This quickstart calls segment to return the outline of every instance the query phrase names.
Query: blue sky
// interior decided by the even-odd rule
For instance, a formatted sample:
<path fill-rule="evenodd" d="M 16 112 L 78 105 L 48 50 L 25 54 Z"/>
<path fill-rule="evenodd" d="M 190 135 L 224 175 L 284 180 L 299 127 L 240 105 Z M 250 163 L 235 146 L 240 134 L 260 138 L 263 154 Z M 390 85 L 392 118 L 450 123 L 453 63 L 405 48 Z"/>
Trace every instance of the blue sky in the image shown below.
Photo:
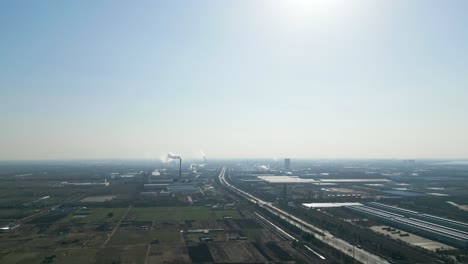
<path fill-rule="evenodd" d="M 67 1 L 0 1 L 0 159 L 153 158 L 170 151 L 197 158 L 200 148 L 211 157 L 371 158 L 468 158 L 468 22 L 466 1 L 378 1 L 365 0 L 349 1 L 301 0 L 279 1 L 212 1 Z"/>

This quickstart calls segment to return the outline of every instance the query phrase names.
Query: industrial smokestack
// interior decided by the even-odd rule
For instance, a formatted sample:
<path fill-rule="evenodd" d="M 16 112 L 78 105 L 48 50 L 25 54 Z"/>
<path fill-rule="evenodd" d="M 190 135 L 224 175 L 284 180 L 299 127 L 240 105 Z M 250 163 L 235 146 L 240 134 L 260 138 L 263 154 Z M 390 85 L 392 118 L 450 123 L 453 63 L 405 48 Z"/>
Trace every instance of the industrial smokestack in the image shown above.
<path fill-rule="evenodd" d="M 170 160 L 178 159 L 179 161 L 179 182 L 181 179 L 181 170 L 182 160 L 181 155 L 175 154 L 174 154 L 170 152 L 170 153 L 167 154 L 167 159 Z"/>

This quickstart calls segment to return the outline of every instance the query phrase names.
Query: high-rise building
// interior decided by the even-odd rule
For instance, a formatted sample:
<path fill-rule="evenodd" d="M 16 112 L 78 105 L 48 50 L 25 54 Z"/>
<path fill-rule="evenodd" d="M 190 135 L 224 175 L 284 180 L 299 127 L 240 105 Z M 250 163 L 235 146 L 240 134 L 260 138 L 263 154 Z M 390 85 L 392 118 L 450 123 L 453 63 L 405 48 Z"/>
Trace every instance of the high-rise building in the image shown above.
<path fill-rule="evenodd" d="M 286 158 L 285 161 L 285 171 L 291 171 L 291 165 L 290 167 L 291 163 L 290 158 Z"/>

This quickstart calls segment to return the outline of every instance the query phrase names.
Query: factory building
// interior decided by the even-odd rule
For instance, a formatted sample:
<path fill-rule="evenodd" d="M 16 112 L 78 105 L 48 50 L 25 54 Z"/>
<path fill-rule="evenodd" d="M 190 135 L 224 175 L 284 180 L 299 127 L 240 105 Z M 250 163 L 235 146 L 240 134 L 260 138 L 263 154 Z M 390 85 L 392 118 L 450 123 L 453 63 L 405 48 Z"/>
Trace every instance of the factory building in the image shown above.
<path fill-rule="evenodd" d="M 468 223 L 461 222 L 428 214 L 419 213 L 415 211 L 404 209 L 397 207 L 384 204 L 375 202 L 370 202 L 372 203 L 367 204 L 372 207 L 392 212 L 403 215 L 407 217 L 410 217 L 429 222 L 436 224 L 445 226 L 456 229 L 462 230 L 468 232 Z"/>
<path fill-rule="evenodd" d="M 415 233 L 419 235 L 457 247 L 467 249 L 468 247 L 468 232 L 443 225 L 406 216 L 402 214 L 391 212 L 387 209 L 380 209 L 369 206 L 362 205 L 360 206 L 345 206 L 347 209 L 359 214 L 365 215 L 365 216 L 377 219 L 386 224 L 409 232 Z"/>

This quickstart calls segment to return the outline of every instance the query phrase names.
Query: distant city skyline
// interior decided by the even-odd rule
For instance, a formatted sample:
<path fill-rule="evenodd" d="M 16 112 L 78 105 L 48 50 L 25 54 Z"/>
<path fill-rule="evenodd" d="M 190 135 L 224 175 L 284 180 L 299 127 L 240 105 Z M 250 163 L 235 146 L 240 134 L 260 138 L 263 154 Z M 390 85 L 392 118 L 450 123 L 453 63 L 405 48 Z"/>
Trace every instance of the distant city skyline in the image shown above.
<path fill-rule="evenodd" d="M 209 158 L 325 158 L 468 159 L 468 149 L 468 2 L 460 0 L 444 1 L 428 0 L 402 1 L 357 0 L 353 1 L 298 0 L 230 1 L 137 1 L 7 1 L 0 1 L 0 160 L 87 159 L 120 159 L 131 158 L 156 159 L 171 152 L 190 158 L 200 158 L 200 149 Z"/>

